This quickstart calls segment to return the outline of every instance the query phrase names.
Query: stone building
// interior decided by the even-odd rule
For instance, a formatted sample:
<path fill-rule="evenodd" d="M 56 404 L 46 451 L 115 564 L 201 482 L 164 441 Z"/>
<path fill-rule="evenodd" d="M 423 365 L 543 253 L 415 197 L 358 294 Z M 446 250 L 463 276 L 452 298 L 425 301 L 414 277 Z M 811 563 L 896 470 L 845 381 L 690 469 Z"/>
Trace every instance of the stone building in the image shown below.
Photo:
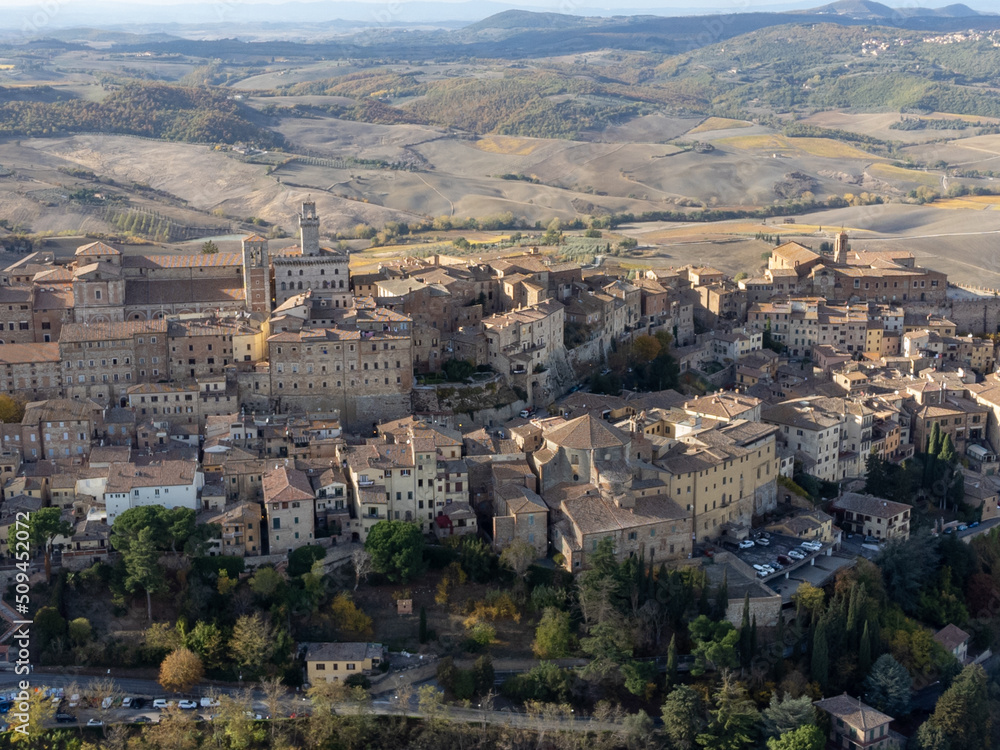
<path fill-rule="evenodd" d="M 95 323 L 76 323 L 64 325 L 60 337 L 59 348 L 63 366 L 65 394 L 71 399 L 90 398 L 104 405 L 117 405 L 125 398 L 128 387 L 137 383 L 154 382 L 167 377 L 169 369 L 167 341 L 167 321 L 160 320 Z"/>
<path fill-rule="evenodd" d="M 912 506 L 869 495 L 851 492 L 847 492 L 834 500 L 831 506 L 840 527 L 848 532 L 883 540 L 898 539 L 905 540 L 909 537 Z"/>
<path fill-rule="evenodd" d="M 36 400 L 62 397 L 64 393 L 62 382 L 62 362 L 59 355 L 59 345 L 54 343 L 30 344 L 12 344 L 0 346 L 0 390 L 9 394 L 16 394 L 20 397 Z"/>
<path fill-rule="evenodd" d="M 320 301 L 322 306 L 338 309 L 353 307 L 353 295 L 351 289 L 347 253 L 320 246 L 319 233 L 320 221 L 314 201 L 303 202 L 299 216 L 299 244 L 271 254 L 275 304 L 280 305 L 290 297 L 305 290 L 312 290 L 314 298 Z"/>
<path fill-rule="evenodd" d="M 829 730 L 828 747 L 838 750 L 895 750 L 899 745 L 889 728 L 893 718 L 865 704 L 858 698 L 854 698 L 845 693 L 841 695 L 817 701 L 813 704 L 829 716 Z"/>
<path fill-rule="evenodd" d="M 509 483 L 495 487 L 493 494 L 493 526 L 492 533 L 494 550 L 500 552 L 516 540 L 522 541 L 532 546 L 539 557 L 547 556 L 548 540 L 548 509 L 542 498 L 533 491 L 522 484 Z"/>
<path fill-rule="evenodd" d="M 92 441 L 99 432 L 102 421 L 102 406 L 90 400 L 50 399 L 28 403 L 21 421 L 20 438 L 24 458 L 29 461 L 73 457 L 87 457 L 90 453 Z"/>
<path fill-rule="evenodd" d="M 104 493 L 108 524 L 113 525 L 115 518 L 127 509 L 143 506 L 159 505 L 168 508 L 182 507 L 198 511 L 199 507 L 199 493 L 204 483 L 204 477 L 196 460 L 175 460 L 168 459 L 151 461 L 140 464 L 132 462 L 112 463 L 109 468 L 107 484 Z"/>
<path fill-rule="evenodd" d="M 281 554 L 312 543 L 315 538 L 315 496 L 307 474 L 303 471 L 280 464 L 264 474 L 262 488 L 270 554 Z"/>

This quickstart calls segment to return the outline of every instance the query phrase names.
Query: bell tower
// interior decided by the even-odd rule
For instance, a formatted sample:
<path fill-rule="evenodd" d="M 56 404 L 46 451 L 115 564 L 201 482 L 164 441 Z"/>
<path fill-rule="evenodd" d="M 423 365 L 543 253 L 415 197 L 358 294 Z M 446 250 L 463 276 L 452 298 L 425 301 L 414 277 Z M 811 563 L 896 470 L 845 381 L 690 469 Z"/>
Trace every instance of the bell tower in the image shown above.
<path fill-rule="evenodd" d="M 840 264 L 846 264 L 847 260 L 847 255 L 849 248 L 847 232 L 843 230 L 835 237 L 834 248 L 834 262 Z"/>
<path fill-rule="evenodd" d="M 270 263 L 267 239 L 255 234 L 244 238 L 242 242 L 245 303 L 249 311 L 270 314 L 273 298 Z"/>
<path fill-rule="evenodd" d="M 302 202 L 302 208 L 299 218 L 301 251 L 303 256 L 316 256 L 320 255 L 319 236 L 319 218 L 316 212 L 315 202 L 310 201 Z"/>

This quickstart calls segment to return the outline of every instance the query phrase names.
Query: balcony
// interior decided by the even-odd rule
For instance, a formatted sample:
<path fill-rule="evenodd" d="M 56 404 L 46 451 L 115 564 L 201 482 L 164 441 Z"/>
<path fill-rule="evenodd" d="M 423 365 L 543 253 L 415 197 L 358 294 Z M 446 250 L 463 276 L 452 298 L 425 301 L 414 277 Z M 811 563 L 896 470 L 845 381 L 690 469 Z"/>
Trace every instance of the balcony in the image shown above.
<path fill-rule="evenodd" d="M 357 484 L 361 487 L 371 487 L 376 484 L 375 480 L 371 479 L 359 479 Z"/>

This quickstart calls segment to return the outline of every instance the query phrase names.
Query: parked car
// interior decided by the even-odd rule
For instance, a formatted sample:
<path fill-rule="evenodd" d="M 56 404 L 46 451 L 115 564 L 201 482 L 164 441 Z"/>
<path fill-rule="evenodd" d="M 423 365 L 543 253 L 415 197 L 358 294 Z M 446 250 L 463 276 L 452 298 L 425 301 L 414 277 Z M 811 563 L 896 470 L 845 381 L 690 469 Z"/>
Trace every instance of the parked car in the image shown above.
<path fill-rule="evenodd" d="M 77 718 L 75 715 L 63 712 L 58 712 L 55 716 L 56 722 L 61 723 L 73 723 L 77 722 Z"/>
<path fill-rule="evenodd" d="M 106 710 L 112 707 L 114 701 L 113 697 L 107 696 L 102 700 L 101 705 L 102 710 Z"/>
<path fill-rule="evenodd" d="M 180 709 L 189 710 L 195 709 L 198 707 L 198 703 L 193 700 L 186 699 L 178 701 L 177 705 Z"/>
<path fill-rule="evenodd" d="M 784 569 L 784 566 L 780 562 L 776 561 L 774 562 L 768 563 L 768 566 L 775 570 L 776 572 Z"/>
<path fill-rule="evenodd" d="M 761 572 L 765 570 L 764 566 L 760 564 L 753 564 L 753 568 L 759 572 Z"/>
<path fill-rule="evenodd" d="M 793 549 L 788 552 L 788 557 L 797 560 L 804 560 L 807 555 L 800 550 L 797 549 Z"/>
<path fill-rule="evenodd" d="M 147 703 L 146 699 L 140 697 L 132 698 L 131 708 L 138 710 L 140 710 L 145 707 Z"/>
<path fill-rule="evenodd" d="M 132 708 L 133 698 L 127 696 L 122 699 L 121 708 Z"/>
<path fill-rule="evenodd" d="M 173 705 L 173 701 L 169 701 L 166 699 L 154 699 L 152 706 L 153 708 L 159 710 L 165 709 Z"/>
<path fill-rule="evenodd" d="M 200 706 L 204 708 L 216 707 L 219 706 L 219 700 L 207 696 L 205 697 L 201 697 L 200 702 Z"/>
<path fill-rule="evenodd" d="M 104 725 L 104 723 L 101 719 L 92 718 L 88 720 L 87 725 L 89 727 L 100 727 Z"/>
<path fill-rule="evenodd" d="M 754 547 L 755 545 L 754 541 L 750 539 L 746 539 L 739 543 L 739 549 L 748 549 Z"/>
<path fill-rule="evenodd" d="M 757 571 L 757 573 L 758 577 L 765 578 L 771 574 L 766 570 L 761 570 Z"/>
<path fill-rule="evenodd" d="M 765 546 L 765 547 L 770 545 L 770 540 L 767 536 L 763 536 L 756 540 L 756 544 L 760 546 Z"/>
<path fill-rule="evenodd" d="M 963 531 L 968 529 L 968 525 L 964 524 L 963 524 L 958 527 L 958 531 Z"/>
<path fill-rule="evenodd" d="M 969 524 L 969 528 L 974 528 L 979 526 L 980 524 L 980 522 L 979 521 L 975 521 Z"/>
<path fill-rule="evenodd" d="M 787 555 L 779 555 L 777 558 L 778 562 L 784 565 L 788 565 L 792 563 L 792 559 Z"/>
<path fill-rule="evenodd" d="M 140 715 L 133 718 L 133 723 L 152 723 L 152 719 L 149 717 L 144 715 Z"/>

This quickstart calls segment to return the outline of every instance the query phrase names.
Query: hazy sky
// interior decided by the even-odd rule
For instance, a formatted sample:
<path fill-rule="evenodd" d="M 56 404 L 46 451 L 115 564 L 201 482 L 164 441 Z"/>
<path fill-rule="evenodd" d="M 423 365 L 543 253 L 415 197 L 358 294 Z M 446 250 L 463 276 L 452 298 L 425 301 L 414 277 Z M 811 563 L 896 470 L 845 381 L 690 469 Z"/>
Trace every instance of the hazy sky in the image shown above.
<path fill-rule="evenodd" d="M 646 7 L 663 10 L 698 10 L 732 12 L 752 12 L 756 10 L 769 10 L 818 7 L 833 0 L 627 0 L 615 2 L 607 0 L 571 0 L 570 7 Z M 92 9 L 96 6 L 113 8 L 117 4 L 133 9 L 137 6 L 194 4 L 209 5 L 220 3 L 230 6 L 245 4 L 271 4 L 278 5 L 293 1 L 307 3 L 313 0 L 130 0 L 120 3 L 90 0 L 37 0 L 33 2 L 22 0 L 0 0 L 0 8 L 38 9 L 51 11 L 59 7 L 67 7 L 77 10 Z M 899 8 L 920 7 L 933 8 L 946 6 L 963 0 L 884 0 L 883 4 Z M 499 4 L 557 10 L 567 4 L 559 0 L 519 0 L 509 3 L 498 0 Z M 995 12 L 997 8 L 991 0 L 964 0 L 964 4 L 978 10 Z M 353 0 L 372 4 L 405 3 L 411 0 Z M 445 4 L 452 2 L 465 2 L 469 0 L 421 0 Z M 314 0 L 326 4 L 337 4 L 326 0 Z"/>
<path fill-rule="evenodd" d="M 277 6 L 290 2 L 304 5 L 313 2 L 324 7 L 316 10 L 320 21 L 335 18 L 358 18 L 367 14 L 356 11 L 359 4 L 385 8 L 405 6 L 413 2 L 432 3 L 443 7 L 432 16 L 447 17 L 446 5 L 463 4 L 465 12 L 456 15 L 466 16 L 477 0 L 350 0 L 339 13 L 337 0 L 128 0 L 122 3 L 111 0 L 0 0 L 0 31 L 15 31 L 30 26 L 34 34 L 44 27 L 62 27 L 70 25 L 91 25 L 104 26 L 129 23 L 200 22 L 219 14 L 229 20 L 238 19 L 240 6 L 268 5 Z M 831 0 L 486 0 L 481 5 L 484 16 L 508 7 L 582 15 L 611 15 L 615 13 L 646 12 L 661 15 L 684 15 L 701 12 L 710 13 L 767 12 L 808 9 L 828 4 Z M 884 0 L 886 6 L 903 8 L 937 8 L 963 0 Z M 995 0 L 964 0 L 965 5 L 977 10 L 994 13 L 999 10 Z M 197 5 L 199 11 L 185 19 L 183 11 L 174 14 L 162 6 Z M 147 19 L 142 16 L 142 7 L 157 8 Z M 275 19 L 274 10 L 267 17 Z"/>

